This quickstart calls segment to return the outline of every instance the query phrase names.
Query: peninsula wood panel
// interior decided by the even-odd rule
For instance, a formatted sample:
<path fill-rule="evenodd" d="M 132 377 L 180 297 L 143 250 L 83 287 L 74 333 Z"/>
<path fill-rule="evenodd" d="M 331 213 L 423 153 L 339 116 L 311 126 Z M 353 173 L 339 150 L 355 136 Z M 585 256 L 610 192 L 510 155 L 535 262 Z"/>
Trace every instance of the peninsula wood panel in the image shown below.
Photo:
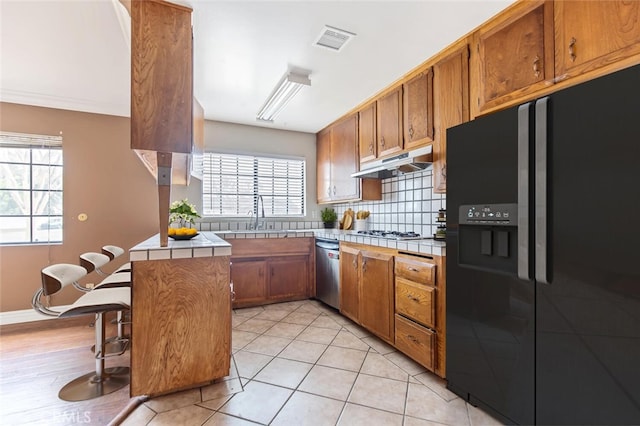
<path fill-rule="evenodd" d="M 131 2 L 132 31 L 131 38 L 131 148 L 164 152 L 190 153 L 192 148 L 193 106 L 193 78 L 191 8 L 157 0 Z"/>
<path fill-rule="evenodd" d="M 132 284 L 131 379 L 130 390 L 131 396 L 143 395 L 154 396 L 201 385 L 229 374 L 231 347 L 231 313 L 229 256 L 180 259 L 139 261 L 132 262 Z"/>

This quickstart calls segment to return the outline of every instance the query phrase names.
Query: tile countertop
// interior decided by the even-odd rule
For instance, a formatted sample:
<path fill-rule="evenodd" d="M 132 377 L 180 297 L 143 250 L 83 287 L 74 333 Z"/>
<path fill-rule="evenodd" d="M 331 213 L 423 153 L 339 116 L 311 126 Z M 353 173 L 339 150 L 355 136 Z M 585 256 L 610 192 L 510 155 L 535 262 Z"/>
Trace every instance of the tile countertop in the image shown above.
<path fill-rule="evenodd" d="M 157 234 L 138 244 L 129 250 L 130 256 L 130 261 L 153 260 L 157 260 L 200 257 L 231 256 L 231 244 L 225 241 L 212 232 L 203 232 L 189 240 L 174 240 L 170 238 L 167 247 L 160 247 L 160 236 Z"/>
<path fill-rule="evenodd" d="M 376 236 L 367 236 L 359 234 L 355 231 L 347 231 L 335 229 L 317 229 L 313 230 L 315 237 L 323 238 L 336 239 L 342 241 L 364 244 L 382 247 L 386 247 L 403 251 L 408 251 L 422 254 L 431 255 L 446 256 L 446 243 L 443 241 L 437 241 L 433 239 L 399 240 L 375 237 Z"/>
<path fill-rule="evenodd" d="M 228 238 L 232 239 L 241 238 L 245 239 L 250 238 L 276 238 L 299 237 L 315 237 L 332 239 L 340 241 L 352 242 L 413 252 L 422 254 L 444 256 L 446 255 L 446 243 L 443 241 L 436 241 L 432 239 L 404 240 L 395 240 L 370 236 L 365 236 L 354 231 L 347 231 L 335 229 L 321 229 L 287 230 L 261 230 L 239 231 L 232 230 L 226 231 L 216 231 L 215 234 L 223 238 Z"/>
<path fill-rule="evenodd" d="M 175 240 L 169 239 L 168 247 L 160 247 L 159 240 L 159 233 L 130 249 L 130 260 L 154 260 L 178 258 L 224 256 L 231 255 L 232 251 L 231 244 L 223 239 L 278 238 L 318 237 L 382 247 L 423 254 L 446 256 L 446 245 L 444 241 L 436 241 L 432 239 L 404 240 L 395 240 L 361 235 L 354 231 L 346 231 L 335 229 L 306 229 L 302 230 L 266 230 L 238 231 L 234 230 L 226 231 L 208 231 L 202 232 L 191 240 Z"/>

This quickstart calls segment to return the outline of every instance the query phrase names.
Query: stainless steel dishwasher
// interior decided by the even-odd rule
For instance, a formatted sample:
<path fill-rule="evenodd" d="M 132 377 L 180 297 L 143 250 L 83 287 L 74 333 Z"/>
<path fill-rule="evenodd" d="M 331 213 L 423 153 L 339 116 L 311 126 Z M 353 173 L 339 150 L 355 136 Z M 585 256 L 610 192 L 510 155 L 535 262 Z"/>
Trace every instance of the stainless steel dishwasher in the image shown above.
<path fill-rule="evenodd" d="M 339 296 L 340 292 L 339 273 L 339 242 L 336 240 L 316 238 L 316 298 L 333 307 L 339 310 Z"/>

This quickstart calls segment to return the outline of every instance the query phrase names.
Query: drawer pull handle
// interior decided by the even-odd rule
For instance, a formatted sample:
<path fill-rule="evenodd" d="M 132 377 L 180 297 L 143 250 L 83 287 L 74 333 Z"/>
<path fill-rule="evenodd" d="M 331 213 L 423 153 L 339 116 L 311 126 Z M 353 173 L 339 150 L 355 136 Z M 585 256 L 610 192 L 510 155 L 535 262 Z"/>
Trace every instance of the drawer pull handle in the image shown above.
<path fill-rule="evenodd" d="M 412 272 L 419 272 L 419 270 L 415 268 L 411 267 L 408 267 L 407 269 Z"/>
<path fill-rule="evenodd" d="M 419 343 L 419 341 L 415 336 L 411 335 L 407 335 L 407 338 L 413 342 L 415 343 Z"/>
<path fill-rule="evenodd" d="M 420 301 L 419 298 L 415 297 L 411 295 L 407 294 L 406 297 L 411 300 L 415 302 L 419 302 Z"/>

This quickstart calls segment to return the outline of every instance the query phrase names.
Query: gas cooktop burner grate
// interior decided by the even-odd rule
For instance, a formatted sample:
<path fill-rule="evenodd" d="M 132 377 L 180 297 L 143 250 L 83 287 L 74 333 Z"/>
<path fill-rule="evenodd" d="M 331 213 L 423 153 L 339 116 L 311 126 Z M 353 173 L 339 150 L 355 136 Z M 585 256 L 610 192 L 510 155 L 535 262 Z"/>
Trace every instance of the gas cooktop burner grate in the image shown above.
<path fill-rule="evenodd" d="M 424 239 L 420 235 L 414 232 L 385 231 L 379 230 L 369 230 L 367 231 L 358 231 L 358 234 L 390 239 L 401 240 L 420 239 Z"/>

